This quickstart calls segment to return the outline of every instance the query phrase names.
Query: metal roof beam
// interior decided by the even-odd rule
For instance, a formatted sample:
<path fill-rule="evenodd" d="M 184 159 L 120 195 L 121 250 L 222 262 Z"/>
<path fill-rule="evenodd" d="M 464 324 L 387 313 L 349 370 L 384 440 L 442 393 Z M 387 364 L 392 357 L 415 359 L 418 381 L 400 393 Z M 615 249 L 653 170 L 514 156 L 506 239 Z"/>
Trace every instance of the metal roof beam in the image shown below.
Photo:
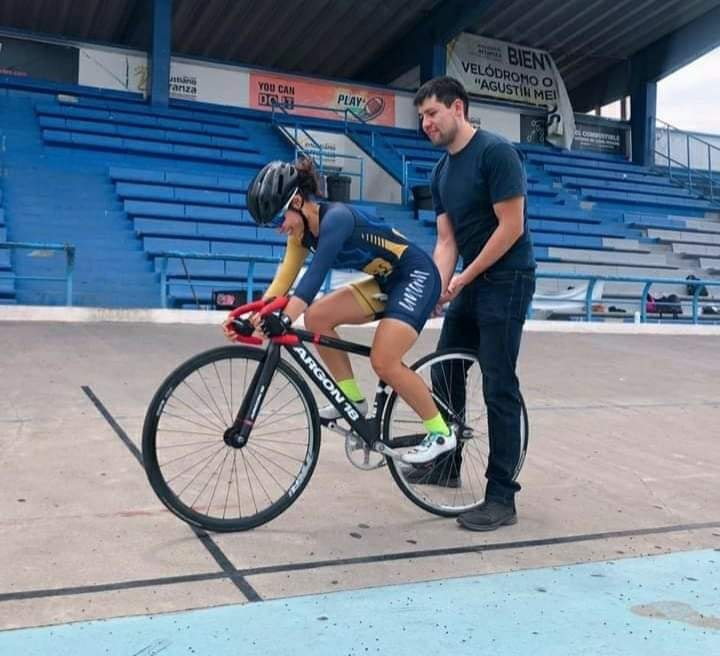
<path fill-rule="evenodd" d="M 605 105 L 629 94 L 635 85 L 648 81 L 657 81 L 690 63 L 720 45 L 720 7 L 717 7 L 650 45 L 634 55 L 627 61 L 618 63 L 568 92 L 576 112 L 588 111 L 594 107 Z"/>
<path fill-rule="evenodd" d="M 362 79 L 386 84 L 421 61 L 421 52 L 435 44 L 446 44 L 465 30 L 471 29 L 478 24 L 481 16 L 494 4 L 496 0 L 445 0 L 437 5 L 409 34 L 399 40 L 399 44 L 380 54 L 358 75 Z"/>

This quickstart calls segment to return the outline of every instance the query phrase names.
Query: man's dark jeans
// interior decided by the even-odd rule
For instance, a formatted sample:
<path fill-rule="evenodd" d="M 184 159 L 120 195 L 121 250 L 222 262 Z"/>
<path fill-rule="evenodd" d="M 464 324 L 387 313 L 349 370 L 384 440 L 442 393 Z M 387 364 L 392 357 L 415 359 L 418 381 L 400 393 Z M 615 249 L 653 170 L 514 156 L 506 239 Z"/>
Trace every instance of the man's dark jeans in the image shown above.
<path fill-rule="evenodd" d="M 486 475 L 487 479 L 486 498 L 511 505 L 520 486 L 514 479 L 520 455 L 521 406 L 516 368 L 524 322 L 535 288 L 535 278 L 533 270 L 492 272 L 480 275 L 451 303 L 444 321 L 438 348 L 467 348 L 476 352 L 482 369 L 483 393 L 487 408 L 490 454 Z M 454 408 L 464 407 L 464 395 L 463 382 L 459 386 L 452 394 Z M 462 375 L 454 380 L 463 381 Z"/>

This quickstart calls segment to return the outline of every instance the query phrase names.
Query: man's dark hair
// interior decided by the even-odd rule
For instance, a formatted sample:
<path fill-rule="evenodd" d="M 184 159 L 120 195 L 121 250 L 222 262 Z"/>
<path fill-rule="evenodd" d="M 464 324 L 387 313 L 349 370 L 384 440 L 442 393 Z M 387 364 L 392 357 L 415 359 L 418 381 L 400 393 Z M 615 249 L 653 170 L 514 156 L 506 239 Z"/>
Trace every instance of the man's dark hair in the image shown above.
<path fill-rule="evenodd" d="M 455 100 L 459 99 L 463 102 L 464 108 L 464 115 L 467 120 L 469 116 L 469 97 L 463 85 L 455 78 L 448 76 L 436 77 L 424 83 L 418 90 L 414 96 L 413 103 L 417 107 L 426 100 L 434 96 L 448 108 Z"/>

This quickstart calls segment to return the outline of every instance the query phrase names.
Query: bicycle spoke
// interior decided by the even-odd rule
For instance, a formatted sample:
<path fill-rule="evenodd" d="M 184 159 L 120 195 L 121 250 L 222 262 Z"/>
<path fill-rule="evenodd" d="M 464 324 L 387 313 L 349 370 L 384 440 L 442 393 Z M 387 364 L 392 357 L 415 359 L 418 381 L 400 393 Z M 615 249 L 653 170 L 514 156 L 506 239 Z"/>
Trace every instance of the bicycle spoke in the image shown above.
<path fill-rule="evenodd" d="M 276 468 L 280 470 L 294 480 L 296 475 L 293 472 L 289 471 L 275 461 L 271 459 L 268 455 L 258 451 L 256 447 L 252 446 L 248 446 L 248 450 L 252 453 L 255 458 L 259 460 L 261 458 L 273 464 Z"/>
<path fill-rule="evenodd" d="M 215 397 L 210 390 L 206 380 L 202 373 L 202 369 L 198 369 L 196 372 L 200 378 L 217 412 L 217 416 L 221 423 L 224 423 L 222 412 L 215 399 Z"/>
<path fill-rule="evenodd" d="M 214 370 L 223 394 L 226 403 L 228 407 L 228 413 L 230 424 L 234 423 L 233 422 L 233 414 L 231 405 L 227 395 L 218 370 L 215 361 L 212 364 Z"/>
<path fill-rule="evenodd" d="M 261 414 L 256 421 L 256 427 L 262 427 L 268 420 L 272 420 L 276 417 L 281 414 L 281 410 L 297 399 L 290 399 L 278 408 L 272 411 L 270 407 L 264 408 L 263 409 Z M 288 417 L 296 416 L 301 414 L 305 414 L 305 408 L 286 415 Z"/>
<path fill-rule="evenodd" d="M 210 443 L 217 444 L 218 441 L 217 438 L 212 440 L 200 440 L 192 442 L 176 444 L 164 446 L 159 446 L 157 451 L 164 451 L 170 449 L 174 449 L 201 444 L 205 444 Z"/>
<path fill-rule="evenodd" d="M 234 406 L 233 395 L 233 372 L 232 374 L 233 358 L 228 358 L 229 374 L 230 398 L 230 409 L 231 407 L 230 415 L 232 420 L 234 421 L 233 410 Z"/>
<path fill-rule="evenodd" d="M 181 497 L 184 492 L 197 478 L 202 472 L 212 461 L 220 453 L 224 450 L 225 446 L 220 448 L 203 461 L 202 460 L 189 467 L 172 477 L 167 479 L 168 484 L 191 470 L 199 464 L 205 461 L 205 463 L 201 468 L 182 490 L 177 493 L 177 497 Z"/>
<path fill-rule="evenodd" d="M 229 455 L 229 451 L 226 451 L 225 456 L 223 459 L 217 476 L 216 483 L 209 501 L 206 513 L 209 514 L 210 510 L 213 501 L 222 476 L 223 471 Z"/>
<path fill-rule="evenodd" d="M 282 434 L 286 434 L 288 432 L 285 430 L 269 432 L 270 433 L 257 434 L 253 429 L 252 435 L 255 437 L 261 437 L 263 442 L 268 442 L 272 443 L 292 445 L 297 446 L 301 446 L 305 447 L 307 444 L 307 442 L 297 442 L 286 440 L 281 440 L 265 437 L 268 435 L 273 435 L 278 433 Z"/>
<path fill-rule="evenodd" d="M 204 398 L 200 396 L 188 382 L 185 379 L 182 384 L 189 389 L 192 394 L 205 406 L 212 416 L 220 422 L 220 426 L 224 426 L 224 421 L 221 414 L 216 414 L 215 412 L 205 400 Z M 194 408 L 180 399 L 176 399 L 189 408 L 194 410 Z M 206 415 L 200 415 L 204 417 Z M 196 414 L 200 414 L 199 412 Z"/>
<path fill-rule="evenodd" d="M 211 475 L 208 479 L 205 484 L 201 489 L 194 501 L 190 505 L 191 508 L 195 508 L 198 501 L 202 494 L 205 490 L 212 480 L 215 474 L 211 474 Z M 226 459 L 222 458 L 214 471 L 217 472 L 217 468 L 218 469 Z M 226 455 L 227 457 L 227 450 Z"/>
<path fill-rule="evenodd" d="M 280 489 L 283 495 L 287 492 L 287 486 L 282 485 L 273 474 L 265 465 L 261 459 L 263 455 L 250 448 L 250 452 L 257 461 L 260 466 L 265 470 L 270 477 Z M 291 482 L 295 480 L 295 475 L 282 468 L 273 461 L 265 458 L 267 460 L 289 476 L 291 480 Z"/>
<path fill-rule="evenodd" d="M 194 450 L 188 453 L 163 462 L 161 466 L 165 467 L 185 458 L 189 457 L 213 447 L 217 446 L 217 442 L 214 441 L 204 446 Z"/>
<path fill-rule="evenodd" d="M 248 485 L 250 489 L 251 498 L 252 498 L 255 509 L 255 514 L 259 513 L 257 503 L 256 501 L 248 467 L 247 460 L 245 456 L 244 450 L 241 451 L 241 455 L 246 474 L 246 477 L 248 481 Z"/>
<path fill-rule="evenodd" d="M 179 396 L 173 396 L 168 400 L 167 405 L 174 409 L 174 404 L 178 403 L 186 408 L 199 417 L 201 417 L 211 425 L 220 430 L 224 430 L 225 423 L 216 424 L 214 421 L 217 417 L 207 403 L 204 403 L 205 407 L 210 411 L 211 416 L 206 415 L 199 411 L 196 407 L 189 403 Z M 197 396 L 197 392 L 190 387 L 187 383 L 183 382 L 186 387 Z"/>
<path fill-rule="evenodd" d="M 272 505 L 273 499 L 268 493 L 260 478 L 257 473 L 254 469 L 251 462 L 250 463 L 249 457 L 246 457 L 246 461 L 248 466 L 250 470 L 255 476 L 262 490 Z M 248 449 L 243 451 L 244 454 L 247 451 L 248 456 L 254 454 Z"/>
<path fill-rule="evenodd" d="M 233 470 L 235 473 L 235 482 L 236 492 L 238 504 L 238 509 L 239 517 L 243 517 L 242 511 L 242 507 L 239 486 L 239 475 L 237 469 L 237 450 L 233 450 Z"/>
<path fill-rule="evenodd" d="M 230 494 L 233 484 L 233 467 L 235 459 L 235 449 L 233 452 L 233 463 L 230 467 L 230 472 L 229 479 L 226 486 L 225 500 L 224 501 L 222 519 L 227 519 L 227 511 Z"/>
<path fill-rule="evenodd" d="M 157 432 L 165 432 L 181 434 L 198 435 L 203 435 L 208 436 L 217 437 L 218 433 L 212 433 L 201 431 L 195 431 L 165 428 L 158 427 Z"/>
<path fill-rule="evenodd" d="M 177 419 L 181 421 L 186 422 L 193 425 L 199 427 L 206 428 L 208 427 L 196 421 L 184 416 L 178 415 L 172 413 L 167 411 L 167 404 L 166 408 L 163 413 L 163 417 L 167 416 L 168 417 L 173 419 Z M 213 424 L 211 424 L 212 427 L 216 427 L 219 432 L 219 434 L 223 434 L 226 429 L 225 428 L 217 427 Z M 174 429 L 163 429 L 173 433 Z"/>
<path fill-rule="evenodd" d="M 301 458 L 294 457 L 265 445 L 256 441 L 252 443 L 252 448 L 260 448 L 288 459 L 294 462 L 302 464 L 305 459 Z"/>

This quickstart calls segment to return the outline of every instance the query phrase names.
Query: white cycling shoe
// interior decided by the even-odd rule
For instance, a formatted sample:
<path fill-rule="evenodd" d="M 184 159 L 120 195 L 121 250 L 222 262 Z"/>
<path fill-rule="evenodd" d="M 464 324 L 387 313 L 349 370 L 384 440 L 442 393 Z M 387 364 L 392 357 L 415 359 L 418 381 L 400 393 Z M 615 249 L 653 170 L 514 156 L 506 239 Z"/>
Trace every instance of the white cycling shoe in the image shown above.
<path fill-rule="evenodd" d="M 333 420 L 341 418 L 342 416 L 338 410 L 331 404 L 319 409 L 319 415 L 322 420 Z M 368 403 L 366 399 L 359 402 L 352 402 L 362 416 L 366 416 L 368 412 Z"/>
<path fill-rule="evenodd" d="M 421 443 L 410 451 L 402 456 L 402 461 L 406 463 L 414 465 L 426 463 L 434 459 L 443 453 L 454 450 L 458 444 L 454 432 L 452 429 L 449 435 L 445 435 L 438 433 L 428 433 Z"/>

